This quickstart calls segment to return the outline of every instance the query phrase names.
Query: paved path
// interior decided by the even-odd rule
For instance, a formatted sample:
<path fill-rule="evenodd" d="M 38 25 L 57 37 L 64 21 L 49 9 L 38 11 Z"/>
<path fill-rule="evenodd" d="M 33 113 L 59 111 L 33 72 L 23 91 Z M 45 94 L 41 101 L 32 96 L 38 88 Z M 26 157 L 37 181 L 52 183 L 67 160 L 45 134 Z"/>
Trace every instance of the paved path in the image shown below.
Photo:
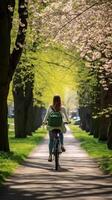
<path fill-rule="evenodd" d="M 74 139 L 69 129 L 65 136 L 65 145 L 67 150 L 61 157 L 61 168 L 59 172 L 54 171 L 53 167 L 53 163 L 47 163 L 48 152 L 48 148 L 47 144 L 49 139 L 47 137 L 42 144 L 32 152 L 28 159 L 24 162 L 23 166 L 19 167 L 11 178 L 9 178 L 4 186 L 0 192 L 0 200 L 64 200 L 62 199 L 69 200 L 108 200 L 112 199 L 112 177 L 107 176 L 102 174 L 98 168 L 95 162 L 89 158 L 87 154 L 80 148 L 78 141 Z"/>

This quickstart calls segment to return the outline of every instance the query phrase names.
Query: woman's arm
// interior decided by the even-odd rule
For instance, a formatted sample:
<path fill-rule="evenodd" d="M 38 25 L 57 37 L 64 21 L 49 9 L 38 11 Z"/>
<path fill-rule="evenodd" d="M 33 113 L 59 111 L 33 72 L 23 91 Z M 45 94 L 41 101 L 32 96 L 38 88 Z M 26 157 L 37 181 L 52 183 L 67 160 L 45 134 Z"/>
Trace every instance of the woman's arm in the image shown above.
<path fill-rule="evenodd" d="M 62 111 L 64 115 L 67 122 L 69 122 L 69 120 L 65 107 L 62 107 Z"/>
<path fill-rule="evenodd" d="M 48 115 L 49 117 L 50 108 L 50 106 L 47 110 L 47 111 L 43 120 L 43 124 L 46 124 L 47 123 Z"/>

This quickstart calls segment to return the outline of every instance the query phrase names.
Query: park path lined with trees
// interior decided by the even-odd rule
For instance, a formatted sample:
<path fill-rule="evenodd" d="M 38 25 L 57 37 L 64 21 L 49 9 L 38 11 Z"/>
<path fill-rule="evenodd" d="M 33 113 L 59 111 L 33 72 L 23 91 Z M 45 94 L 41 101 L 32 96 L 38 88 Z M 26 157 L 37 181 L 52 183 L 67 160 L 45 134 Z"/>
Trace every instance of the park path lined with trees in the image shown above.
<path fill-rule="evenodd" d="M 84 0 L 54 1 L 29 1 L 29 8 L 27 0 L 19 0 L 17 6 L 17 1 L 13 0 L 7 1 L 0 0 L 0 5 L 0 67 L 0 151 L 6 152 L 10 152 L 9 140 L 8 139 L 7 101 L 11 80 L 13 80 L 13 91 L 15 111 L 15 138 L 25 138 L 41 125 L 41 119 L 39 119 L 39 115 L 43 106 L 45 107 L 45 101 L 40 100 L 45 93 L 44 89 L 46 86 L 44 79 L 43 72 L 47 72 L 46 65 L 43 71 L 38 71 L 38 68 L 46 63 L 48 64 L 50 69 L 65 68 L 65 70 L 71 70 L 71 72 L 74 76 L 73 87 L 72 89 L 77 93 L 81 122 L 81 127 L 88 132 L 101 141 L 106 141 L 108 148 L 112 150 L 112 61 L 111 57 L 112 53 L 112 7 L 111 0 L 92 0 L 88 1 Z M 55 48 L 60 56 L 64 50 L 66 56 L 69 56 L 66 66 L 58 62 L 58 57 L 53 60 L 43 59 L 37 59 L 37 54 L 42 51 L 46 52 L 51 48 Z M 37 127 L 34 121 L 37 116 L 39 120 Z M 35 76 L 37 76 L 37 88 L 35 91 Z M 43 80 L 39 80 L 39 72 L 43 76 Z M 33 119 L 29 116 L 30 111 L 32 113 Z M 74 83 L 77 83 L 77 88 L 74 88 Z M 44 85 L 38 82 L 44 81 Z M 33 124 L 29 127 L 29 121 Z M 37 107 L 35 109 L 35 102 L 37 103 Z M 50 58 L 53 58 L 52 53 Z M 28 17 L 28 11 L 29 13 L 29 20 Z"/>
<path fill-rule="evenodd" d="M 112 156 L 111 152 L 112 148 L 112 0 L 41 0 L 17 0 L 0 0 L 0 161 L 1 178 L 6 177 L 9 173 L 6 162 L 10 165 L 10 161 L 16 161 L 25 156 L 24 153 L 19 157 L 17 146 L 16 149 L 12 148 L 13 143 L 18 143 L 24 148 L 23 143 L 24 139 L 35 138 L 34 132 L 41 126 L 43 117 L 51 97 L 57 93 L 64 99 L 67 107 L 69 100 L 75 103 L 80 115 L 80 127 L 91 135 L 98 141 L 94 144 L 97 150 L 101 143 L 106 143 L 109 152 L 101 155 L 103 166 L 106 166 L 108 174 L 112 172 Z M 97 199 L 107 199 L 111 198 L 111 186 L 109 176 L 103 175 L 98 171 L 94 162 L 89 159 L 87 155 L 80 150 L 78 142 L 66 134 L 66 141 L 68 146 L 68 150 L 62 157 L 62 165 L 64 168 L 61 172 L 55 173 L 52 169 L 52 164 L 47 163 L 47 153 L 45 154 L 48 139 L 46 139 L 44 144 L 32 154 L 24 164 L 29 166 L 20 167 L 16 174 L 7 182 L 4 188 L 3 200 L 8 198 L 4 195 L 9 195 L 8 199 L 17 198 L 36 199 L 37 193 L 40 199 L 46 197 L 40 195 L 51 195 L 50 199 L 59 197 L 62 189 L 64 194 L 64 199 L 69 197 L 74 199 L 73 195 L 80 199 L 89 199 L 93 196 Z M 12 133 L 8 128 L 8 120 L 8 101 L 10 97 L 10 90 L 12 90 L 13 96 L 11 100 L 14 105 L 15 112 L 14 115 L 14 129 Z M 40 179 L 43 189 L 40 188 Z M 35 189 L 30 186 L 34 184 Z M 46 192 L 44 186 L 48 187 Z M 54 185 L 52 193 L 52 184 Z"/>
<path fill-rule="evenodd" d="M 79 102 L 79 107 L 82 129 L 90 132 L 95 137 L 102 141 L 106 141 L 109 149 L 112 149 L 112 86 L 112 34 L 112 7 L 111 0 L 94 0 L 87 1 L 83 0 L 69 1 L 33 1 L 29 1 L 29 8 L 27 0 L 18 0 L 18 6 L 16 0 L 4 1 L 2 0 L 0 4 L 0 25 L 1 29 L 0 34 L 0 73 L 0 139 L 0 151 L 6 152 L 10 151 L 8 136 L 7 109 L 7 102 L 10 84 L 12 79 L 14 88 L 13 93 L 14 97 L 15 115 L 15 137 L 18 138 L 26 137 L 39 127 L 32 123 L 31 129 L 27 126 L 31 120 L 29 114 L 30 110 L 34 119 L 36 114 L 33 114 L 41 112 L 33 107 L 35 102 L 34 89 L 34 80 L 36 75 L 38 76 L 37 81 L 39 81 L 39 71 L 37 70 L 40 66 L 40 61 L 46 63 L 55 68 L 57 67 L 70 69 L 74 75 L 74 81 L 77 85 L 77 88 L 73 89 L 77 94 Z M 65 49 L 65 55 L 69 55 L 69 61 L 67 66 L 58 64 L 57 60 L 52 61 L 36 59 L 36 52 L 40 53 L 41 49 L 47 51 L 47 48 L 57 48 L 62 55 L 62 49 Z M 42 86 L 35 91 L 36 95 L 36 100 L 40 107 L 45 106 L 45 102 L 40 101 L 45 86 L 41 85 Z M 77 63 L 80 59 L 81 63 L 76 67 Z M 35 74 L 34 68 L 38 71 Z M 29 21 L 28 18 L 28 10 L 29 12 Z M 25 113 L 21 112 L 22 109 Z M 21 57 L 23 51 L 23 57 Z M 3 59 L 4 56 L 7 59 Z M 63 48 L 60 47 L 62 44 Z M 39 125 L 41 124 L 41 119 Z"/>
<path fill-rule="evenodd" d="M 60 200 L 65 199 L 75 200 L 73 199 L 82 200 L 108 200 L 112 199 L 112 184 L 110 175 L 105 175 L 99 170 L 97 165 L 95 161 L 88 157 L 84 150 L 82 150 L 79 143 L 73 136 L 69 128 L 68 129 L 65 135 L 65 141 L 66 151 L 60 158 L 61 162 L 61 166 L 60 171 L 56 172 L 53 168 L 53 163 L 49 163 L 47 160 L 48 156 L 48 136 L 44 139 L 43 143 L 32 152 L 22 166 L 18 168 L 14 174 L 9 178 L 0 190 L 0 195 L 1 199 L 6 200 L 13 200 L 11 199 L 21 200 L 52 199 L 52 200 L 56 199 Z"/>

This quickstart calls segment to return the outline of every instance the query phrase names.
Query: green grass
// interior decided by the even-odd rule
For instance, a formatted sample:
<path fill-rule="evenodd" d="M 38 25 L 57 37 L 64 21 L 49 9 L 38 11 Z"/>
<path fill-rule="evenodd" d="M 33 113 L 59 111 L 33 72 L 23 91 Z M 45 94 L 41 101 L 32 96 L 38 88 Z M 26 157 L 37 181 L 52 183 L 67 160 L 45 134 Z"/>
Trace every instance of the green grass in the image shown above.
<path fill-rule="evenodd" d="M 8 118 L 8 122 L 9 128 L 8 126 L 9 131 L 14 131 L 14 118 Z"/>
<path fill-rule="evenodd" d="M 46 131 L 41 128 L 40 128 L 32 135 L 34 136 L 30 136 L 27 138 L 23 139 L 15 139 L 14 136 L 14 132 L 9 132 L 10 148 L 12 153 L 0 153 L 0 184 L 10 175 L 14 172 L 14 171 L 22 162 L 26 158 L 33 148 L 41 142 L 46 133 Z"/>
<path fill-rule="evenodd" d="M 8 123 L 14 123 L 14 118 L 8 118 Z"/>
<path fill-rule="evenodd" d="M 91 136 L 86 132 L 82 130 L 77 126 L 71 125 L 71 129 L 75 138 L 79 140 L 81 145 L 88 153 L 88 154 L 98 162 L 99 166 L 103 171 L 104 172 L 112 175 L 112 150 L 109 150 L 107 147 L 106 143 L 101 142 L 97 141 L 99 140 L 97 139 L 92 136 Z"/>

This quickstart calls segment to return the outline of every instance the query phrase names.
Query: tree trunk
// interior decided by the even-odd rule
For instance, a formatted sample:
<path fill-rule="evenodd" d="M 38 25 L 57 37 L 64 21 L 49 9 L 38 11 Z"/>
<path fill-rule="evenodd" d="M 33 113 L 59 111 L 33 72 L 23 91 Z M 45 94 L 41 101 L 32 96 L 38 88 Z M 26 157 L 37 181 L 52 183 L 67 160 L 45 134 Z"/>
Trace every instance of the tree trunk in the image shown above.
<path fill-rule="evenodd" d="M 22 88 L 21 88 L 17 90 L 16 89 L 13 93 L 14 101 L 14 105 L 15 119 L 14 117 L 15 123 L 15 137 L 18 138 L 24 138 L 26 137 L 25 126 L 26 122 L 25 109 L 25 100 Z"/>
<path fill-rule="evenodd" d="M 91 108 L 89 107 L 90 106 L 86 107 L 86 111 L 85 109 L 86 113 L 85 117 L 86 121 L 86 131 L 89 132 L 90 132 L 91 128 L 91 121 L 92 115 Z"/>
<path fill-rule="evenodd" d="M 108 131 L 107 140 L 107 144 L 109 149 L 112 149 L 112 109 L 111 111 L 112 107 L 112 83 L 109 88 L 108 95 L 109 108 L 110 107 L 111 107 L 110 111 L 109 115 L 110 113 L 110 122 Z"/>
<path fill-rule="evenodd" d="M 109 122 L 109 118 L 104 117 L 106 116 L 101 116 L 100 120 L 99 133 L 99 140 L 104 141 L 108 140 L 107 139 L 108 132 Z"/>
<path fill-rule="evenodd" d="M 1 0 L 0 3 L 0 151 L 5 151 L 5 152 L 9 151 L 8 133 L 7 118 L 7 97 L 9 88 L 8 77 L 9 55 L 10 57 L 10 38 L 8 22 L 8 8 L 7 1 Z"/>
<path fill-rule="evenodd" d="M 30 83 L 27 79 L 26 77 L 26 79 L 27 81 L 25 87 L 25 120 L 26 118 L 25 129 L 26 135 L 31 135 L 33 131 L 33 118 L 32 114 L 33 110 L 33 79 L 29 81 L 31 81 Z"/>
<path fill-rule="evenodd" d="M 9 147 L 8 134 L 8 130 L 7 115 L 7 109 L 8 111 L 7 106 L 7 101 L 8 87 L 7 88 L 7 92 L 6 90 L 6 86 L 5 88 L 1 88 L 0 86 L 0 151 L 2 151 L 6 152 L 10 151 Z"/>
<path fill-rule="evenodd" d="M 33 117 L 31 116 L 33 112 L 33 92 L 32 83 L 26 83 L 25 88 L 24 90 L 22 86 L 18 88 L 16 85 L 18 80 L 15 80 L 15 88 L 13 92 L 14 100 L 15 119 L 15 137 L 19 138 L 23 138 L 27 136 L 27 135 L 31 135 L 33 128 Z"/>
<path fill-rule="evenodd" d="M 91 114 L 92 116 L 91 111 L 89 107 L 80 107 L 79 112 L 80 118 L 81 120 L 81 124 L 80 125 L 82 129 L 88 132 L 90 131 L 91 127 Z"/>
<path fill-rule="evenodd" d="M 82 130 L 86 130 L 86 125 L 85 116 L 85 112 L 84 107 L 80 107 L 79 110 L 80 119 L 81 123 L 80 121 L 80 126 Z"/>
<path fill-rule="evenodd" d="M 41 126 L 42 124 L 42 108 L 37 106 L 35 106 L 34 109 L 34 128 L 35 130 Z"/>
<path fill-rule="evenodd" d="M 104 141 L 107 139 L 107 128 L 108 124 L 107 120 L 104 115 L 100 114 L 99 119 L 99 140 Z M 100 111 L 101 111 L 106 108 L 107 104 L 106 100 L 107 98 L 107 91 L 105 91 L 103 87 L 100 87 Z"/>
<path fill-rule="evenodd" d="M 10 81 L 11 81 L 17 65 L 19 63 L 23 50 L 23 46 L 25 41 L 26 35 L 27 26 L 28 10 L 28 0 L 18 0 L 18 7 L 19 19 L 21 23 L 19 23 L 18 33 L 17 36 L 15 44 L 15 48 L 13 50 L 11 56 L 10 54 L 10 59 L 9 74 Z"/>
<path fill-rule="evenodd" d="M 30 101 L 28 107 L 26 111 L 26 116 L 27 114 L 26 118 L 27 116 L 26 127 L 26 131 L 27 135 L 31 135 L 33 131 L 34 133 L 35 130 L 33 125 L 34 123 L 34 118 L 33 114 L 34 116 L 33 109 L 33 96 L 31 100 L 30 98 Z"/>
<path fill-rule="evenodd" d="M 15 0 L 0 0 L 0 151 L 9 151 L 8 131 L 7 118 L 7 99 L 9 88 L 10 82 L 14 73 L 16 67 L 20 59 L 21 54 L 23 49 L 23 45 L 25 40 L 27 25 L 27 15 L 28 17 L 27 10 L 27 0 L 19 0 L 19 10 L 18 8 L 19 18 L 21 22 L 20 24 L 19 22 L 19 29 L 16 42 L 16 46 L 17 48 L 19 44 L 19 51 L 16 47 L 10 57 L 10 44 L 11 40 L 10 33 L 12 28 L 12 24 L 13 14 L 15 4 Z M 21 26 L 21 24 L 23 24 L 26 26 Z"/>
<path fill-rule="evenodd" d="M 107 145 L 109 149 L 112 149 L 112 114 L 111 117 L 110 122 L 109 129 L 107 137 Z"/>
<path fill-rule="evenodd" d="M 90 134 L 94 136 L 96 138 L 98 138 L 99 134 L 99 119 L 97 118 L 93 119 L 95 118 L 92 118 L 92 122 Z"/>

